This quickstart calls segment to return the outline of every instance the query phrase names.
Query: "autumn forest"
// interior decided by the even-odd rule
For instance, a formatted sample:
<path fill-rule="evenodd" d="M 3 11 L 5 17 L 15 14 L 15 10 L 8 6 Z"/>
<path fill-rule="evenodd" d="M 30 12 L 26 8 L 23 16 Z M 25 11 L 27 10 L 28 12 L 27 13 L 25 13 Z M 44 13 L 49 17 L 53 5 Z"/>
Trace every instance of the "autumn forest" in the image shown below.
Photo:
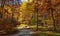
<path fill-rule="evenodd" d="M 0 36 L 1 34 L 11 34 L 11 33 L 15 33 L 16 32 L 16 33 L 19 32 L 19 30 L 24 30 L 24 32 L 29 32 L 30 33 L 30 32 L 34 32 L 32 33 L 32 36 L 49 36 L 50 35 L 50 36 L 54 36 L 54 35 L 52 35 L 52 32 L 54 34 L 55 33 L 55 34 L 60 34 L 60 0 L 0 0 Z M 26 29 L 27 31 L 25 31 Z M 58 35 L 55 35 L 58 36 Z M 29 30 L 31 30 L 29 31 Z M 37 34 L 39 34 L 37 35 Z M 49 33 L 49 34 L 48 34 Z M 44 35 L 45 34 L 45 35 Z M 29 35 L 30 36 L 30 35 Z M 60 35 L 59 36 L 60 36 Z"/>

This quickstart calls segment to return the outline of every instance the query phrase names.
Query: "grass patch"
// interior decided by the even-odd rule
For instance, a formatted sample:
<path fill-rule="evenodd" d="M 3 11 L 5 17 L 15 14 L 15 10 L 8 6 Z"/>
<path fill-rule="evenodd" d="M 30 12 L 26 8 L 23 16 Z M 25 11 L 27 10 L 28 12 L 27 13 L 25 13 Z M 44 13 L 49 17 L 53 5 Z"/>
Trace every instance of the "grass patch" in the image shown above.
<path fill-rule="evenodd" d="M 60 34 L 56 33 L 52 33 L 48 34 L 50 33 L 41 32 L 37 35 L 42 36 L 60 36 Z"/>

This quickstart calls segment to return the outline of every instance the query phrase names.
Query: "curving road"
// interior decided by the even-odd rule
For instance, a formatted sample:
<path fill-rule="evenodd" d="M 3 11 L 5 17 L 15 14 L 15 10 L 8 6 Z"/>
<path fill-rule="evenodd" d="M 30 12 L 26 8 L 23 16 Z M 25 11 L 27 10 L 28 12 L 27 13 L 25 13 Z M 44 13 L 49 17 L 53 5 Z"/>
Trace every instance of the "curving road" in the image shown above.
<path fill-rule="evenodd" d="M 22 30 L 19 30 L 19 33 L 11 35 L 9 36 L 31 36 L 33 31 L 29 30 L 24 30 L 26 29 Z"/>
<path fill-rule="evenodd" d="M 31 36 L 33 33 L 33 31 L 25 29 L 21 29 L 23 30 L 19 30 L 19 32 L 14 34 L 8 35 L 0 35 L 1 36 Z"/>

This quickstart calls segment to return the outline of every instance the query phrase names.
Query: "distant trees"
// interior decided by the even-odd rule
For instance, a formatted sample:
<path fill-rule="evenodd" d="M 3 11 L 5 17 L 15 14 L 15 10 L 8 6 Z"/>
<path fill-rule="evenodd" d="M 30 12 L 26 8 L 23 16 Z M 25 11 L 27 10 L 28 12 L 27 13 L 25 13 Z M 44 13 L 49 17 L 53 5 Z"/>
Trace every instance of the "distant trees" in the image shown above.
<path fill-rule="evenodd" d="M 57 25 L 59 21 L 57 21 L 58 20 L 57 18 L 59 18 L 60 16 L 58 13 L 59 13 L 59 10 L 60 8 L 58 8 L 60 5 L 58 3 L 60 3 L 59 0 L 39 0 L 38 4 L 39 6 L 38 6 L 38 13 L 40 18 L 41 17 L 45 19 L 43 21 L 45 21 L 43 23 L 45 22 L 46 25 L 48 26 L 49 23 L 46 23 L 46 22 L 48 22 L 47 20 L 49 20 L 51 27 L 53 25 L 54 28 L 54 31 L 57 31 L 58 29 L 57 29 Z M 56 16 L 59 15 L 58 17 Z M 40 20 L 37 20 L 40 21 Z M 53 2 L 55 2 L 53 3 Z M 59 24 L 60 24 L 60 23 Z M 52 25 L 51 24 L 52 24 Z"/>
<path fill-rule="evenodd" d="M 50 27 L 49 28 L 54 28 L 54 31 L 59 31 L 60 33 L 59 29 L 60 31 L 60 26 L 59 28 L 60 24 L 60 21 L 59 23 L 60 19 L 60 4 L 59 6 L 60 0 L 31 0 L 28 2 L 22 2 L 20 5 L 19 3 L 11 5 L 12 4 L 6 4 L 6 1 L 9 2 L 9 1 L 14 1 L 12 0 L 7 1 L 9 0 L 3 0 L 2 1 L 2 3 L 0 9 L 1 10 L 0 13 L 0 19 L 1 21 L 0 22 L 1 28 L 3 25 L 4 29 L 7 28 L 9 31 L 9 28 L 15 27 L 18 25 L 22 24 L 23 23 L 30 25 L 34 25 L 32 24 L 37 25 L 37 29 L 38 31 L 38 27 L 39 25 L 43 27 L 48 27 L 46 28 Z M 54 3 L 53 4 L 53 2 L 54 2 Z M 3 19 L 1 19 L 1 18 L 2 18 Z M 5 26 L 6 26 L 7 27 L 5 27 Z M 12 26 L 13 27 L 11 27 L 11 26 Z M 52 30 L 53 29 L 51 29 L 51 30 Z"/>
<path fill-rule="evenodd" d="M 14 15 L 12 20 L 12 12 L 15 12 L 11 10 L 13 10 L 12 6 L 10 6 L 4 3 L 8 0 L 0 0 L 2 1 L 1 4 L 2 4 L 0 10 L 1 10 L 0 13 L 1 14 L 3 15 L 0 15 L 2 18 L 0 18 L 0 24 L 1 28 L 0 26 L 0 32 L 1 30 L 3 35 L 5 33 L 3 32 L 10 33 L 16 30 L 15 26 L 16 27 L 18 27 L 16 26 L 20 24 L 20 22 L 16 21 L 18 20 L 14 18 Z M 13 19 L 13 23 L 12 25 L 12 21 Z"/>

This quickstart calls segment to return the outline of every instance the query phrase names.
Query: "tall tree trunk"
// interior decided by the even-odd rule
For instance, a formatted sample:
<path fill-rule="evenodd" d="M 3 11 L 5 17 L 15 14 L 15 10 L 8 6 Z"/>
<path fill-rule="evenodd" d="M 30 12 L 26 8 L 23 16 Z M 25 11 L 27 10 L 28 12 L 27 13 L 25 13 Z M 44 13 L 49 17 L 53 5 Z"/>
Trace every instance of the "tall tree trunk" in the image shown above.
<path fill-rule="evenodd" d="M 51 15 L 53 22 L 54 30 L 56 33 L 56 30 L 57 32 L 55 23 L 54 14 L 53 13 L 55 9 L 52 8 L 52 5 L 51 0 L 48 0 L 49 8 L 48 9 L 51 14 Z"/>
<path fill-rule="evenodd" d="M 53 11 L 54 13 L 54 9 L 53 8 L 49 9 L 51 10 L 51 14 L 53 22 L 54 29 L 55 33 L 57 31 L 55 21 Z"/>
<path fill-rule="evenodd" d="M 34 0 L 35 6 L 35 14 L 37 17 L 36 26 L 36 30 L 38 30 L 38 0 Z"/>

